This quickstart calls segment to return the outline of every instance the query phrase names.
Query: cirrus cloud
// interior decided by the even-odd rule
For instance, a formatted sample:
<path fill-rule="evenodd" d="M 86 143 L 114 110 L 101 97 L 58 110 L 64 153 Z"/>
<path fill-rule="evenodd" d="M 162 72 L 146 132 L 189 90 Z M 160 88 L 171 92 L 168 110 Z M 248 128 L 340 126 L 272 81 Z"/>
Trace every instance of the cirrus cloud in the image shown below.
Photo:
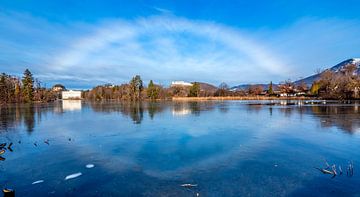
<path fill-rule="evenodd" d="M 211 22 L 193 21 L 182 18 L 158 16 L 160 17 L 141 18 L 130 22 L 119 20 L 105 22 L 97 26 L 94 32 L 76 40 L 57 57 L 53 61 L 57 71 L 77 70 L 90 75 L 95 69 L 98 76 L 100 71 L 106 73 L 103 77 L 110 81 L 114 81 L 118 78 L 125 80 L 136 74 L 142 75 L 146 80 L 153 79 L 165 83 L 172 80 L 181 79 L 191 81 L 202 80 L 217 83 L 224 81 L 232 82 L 247 81 L 268 75 L 277 76 L 285 76 L 289 71 L 276 56 L 262 44 L 258 43 L 246 34 L 238 30 Z"/>

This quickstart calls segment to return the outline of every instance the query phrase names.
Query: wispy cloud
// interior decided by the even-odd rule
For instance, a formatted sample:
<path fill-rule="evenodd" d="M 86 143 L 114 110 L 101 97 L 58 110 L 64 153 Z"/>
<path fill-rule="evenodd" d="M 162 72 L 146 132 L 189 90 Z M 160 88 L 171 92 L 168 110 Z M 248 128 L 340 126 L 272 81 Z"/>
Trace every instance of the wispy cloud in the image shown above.
<path fill-rule="evenodd" d="M 232 82 L 243 81 L 269 74 L 274 75 L 285 75 L 287 70 L 271 51 L 265 48 L 262 44 L 258 43 L 249 36 L 237 30 L 214 23 L 199 21 L 192 21 L 181 18 L 160 16 L 160 17 L 143 18 L 129 22 L 120 20 L 108 22 L 98 25 L 96 30 L 91 34 L 77 40 L 54 60 L 54 63 L 59 70 L 68 70 L 74 67 L 83 72 L 94 70 L 110 70 L 108 79 L 114 80 L 120 77 L 127 79 L 134 74 L 142 74 L 147 80 L 152 78 L 165 83 L 175 79 L 183 79 L 191 81 L 198 80 L 211 81 L 217 83 L 224 81 Z M 219 79 L 214 80 L 214 73 Z"/>
<path fill-rule="evenodd" d="M 162 8 L 154 6 L 153 8 L 152 6 L 153 9 L 163 14 L 173 14 L 173 12 L 167 9 Z"/>
<path fill-rule="evenodd" d="M 95 24 L 74 23 L 68 24 L 58 24 L 28 15 L 15 13 L 2 13 L 0 17 L 0 50 L 4 51 L 0 56 L 0 67 L 2 71 L 18 74 L 26 67 L 30 67 L 42 80 L 50 83 L 56 81 L 66 83 L 71 81 L 71 86 L 77 83 L 90 86 L 105 82 L 122 83 L 128 81 L 134 74 L 140 74 L 146 81 L 152 79 L 165 85 L 174 80 L 203 81 L 216 84 L 225 81 L 233 85 L 248 82 L 267 82 L 271 80 L 278 81 L 290 78 L 295 79 L 312 71 L 325 59 L 330 63 L 335 63 L 340 60 L 359 52 L 354 46 L 353 53 L 349 53 L 350 44 L 358 45 L 360 41 L 356 39 L 360 29 L 357 21 L 349 21 L 305 19 L 290 26 L 275 30 L 264 30 L 254 33 L 212 22 L 191 20 L 170 15 L 162 15 L 132 20 L 112 19 L 107 19 Z"/>

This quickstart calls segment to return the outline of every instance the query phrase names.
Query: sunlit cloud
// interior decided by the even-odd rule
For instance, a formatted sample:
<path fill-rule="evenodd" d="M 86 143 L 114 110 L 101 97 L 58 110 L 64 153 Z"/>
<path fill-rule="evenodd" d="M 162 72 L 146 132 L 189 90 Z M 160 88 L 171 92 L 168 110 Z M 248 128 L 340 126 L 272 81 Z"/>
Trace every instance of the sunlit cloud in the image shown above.
<path fill-rule="evenodd" d="M 183 79 L 191 81 L 201 80 L 217 82 L 226 81 L 236 82 L 245 77 L 245 73 L 253 77 L 269 74 L 274 75 L 284 75 L 288 69 L 268 50 L 245 34 L 234 29 L 213 23 L 194 21 L 180 18 L 159 16 L 161 17 L 142 18 L 132 22 L 116 21 L 106 22 L 100 25 L 91 35 L 87 35 L 77 40 L 60 54 L 54 61 L 55 68 L 59 70 L 80 69 L 82 73 L 94 70 L 108 70 L 107 79 L 114 80 L 118 78 L 128 79 L 131 75 L 140 74 L 148 80 L 152 78 L 161 82 L 167 82 L 177 79 Z M 213 81 L 214 73 L 219 77 L 218 81 Z"/>

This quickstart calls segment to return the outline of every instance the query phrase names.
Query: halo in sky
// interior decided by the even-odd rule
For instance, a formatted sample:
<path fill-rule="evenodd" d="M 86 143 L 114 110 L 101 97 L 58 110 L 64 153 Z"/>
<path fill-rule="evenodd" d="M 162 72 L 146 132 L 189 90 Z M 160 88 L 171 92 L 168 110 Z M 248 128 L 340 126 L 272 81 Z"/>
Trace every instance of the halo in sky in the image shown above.
<path fill-rule="evenodd" d="M 146 79 L 153 79 L 161 81 L 169 81 L 177 79 L 183 79 L 193 81 L 198 80 L 200 75 L 204 81 L 213 81 L 215 74 L 219 81 L 239 81 L 239 77 L 250 82 L 252 78 L 268 75 L 283 76 L 288 75 L 288 70 L 271 51 L 261 44 L 254 41 L 251 37 L 237 29 L 210 22 L 200 21 L 194 21 L 182 18 L 163 16 L 141 18 L 134 21 L 113 20 L 104 22 L 97 26 L 91 34 L 78 38 L 55 59 L 55 70 L 60 71 L 77 71 L 95 77 L 92 73 L 96 69 L 96 77 L 111 80 L 122 78 L 127 79 L 136 74 L 140 74 Z"/>

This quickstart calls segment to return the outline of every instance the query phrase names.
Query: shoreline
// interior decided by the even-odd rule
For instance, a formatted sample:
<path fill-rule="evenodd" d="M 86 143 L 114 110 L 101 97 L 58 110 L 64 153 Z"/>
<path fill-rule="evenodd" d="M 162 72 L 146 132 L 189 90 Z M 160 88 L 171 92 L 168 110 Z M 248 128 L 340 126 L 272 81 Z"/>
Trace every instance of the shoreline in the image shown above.
<path fill-rule="evenodd" d="M 139 101 L 121 100 L 112 99 L 106 100 L 99 100 L 93 101 L 95 100 L 79 99 L 60 99 L 52 101 L 35 101 L 26 103 L 24 102 L 4 103 L 0 103 L 0 107 L 5 106 L 9 104 L 23 104 L 27 105 L 36 104 L 47 104 L 62 101 L 70 101 L 93 102 L 143 102 L 151 102 L 168 101 L 172 102 L 172 101 L 176 102 L 187 101 L 232 101 L 241 100 L 246 101 L 246 100 L 250 101 L 254 101 L 259 100 L 259 101 L 266 100 L 272 100 L 276 101 L 287 100 L 314 100 L 339 101 L 360 101 L 359 99 L 350 99 L 346 100 L 332 99 L 327 99 L 316 97 L 281 97 L 259 96 L 236 96 L 220 97 L 216 97 L 210 96 L 212 97 L 175 97 L 163 99 L 154 99 L 156 100 L 144 99 Z"/>
<path fill-rule="evenodd" d="M 227 100 L 323 100 L 323 99 L 316 97 L 278 97 L 260 96 L 231 96 L 227 97 L 174 97 L 170 100 L 175 101 L 197 101 L 216 100 L 220 100 L 218 101 Z"/>

